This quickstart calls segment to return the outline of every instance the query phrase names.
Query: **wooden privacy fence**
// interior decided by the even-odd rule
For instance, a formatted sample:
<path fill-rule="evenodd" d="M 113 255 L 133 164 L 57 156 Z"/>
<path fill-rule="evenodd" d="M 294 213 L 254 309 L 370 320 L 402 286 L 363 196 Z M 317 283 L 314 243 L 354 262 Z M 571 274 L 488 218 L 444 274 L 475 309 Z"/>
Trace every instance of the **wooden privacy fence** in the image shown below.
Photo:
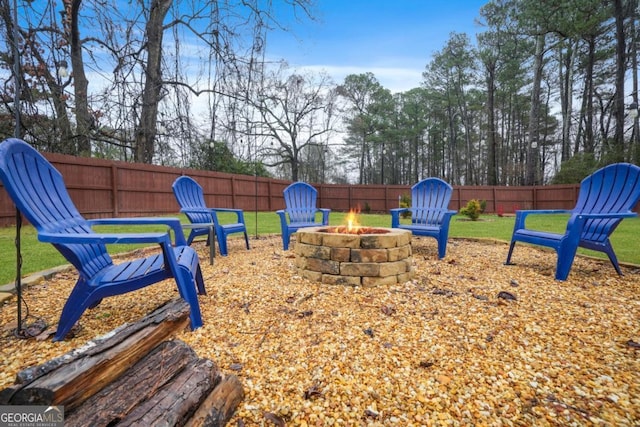
<path fill-rule="evenodd" d="M 83 158 L 58 154 L 44 153 L 45 157 L 62 173 L 71 196 L 80 212 L 88 218 L 168 215 L 180 212 L 171 188 L 173 181 L 180 175 L 190 175 L 204 188 L 207 205 L 213 207 L 239 208 L 248 211 L 273 211 L 284 208 L 283 190 L 291 181 L 248 176 L 89 158 Z M 517 209 L 529 209 L 572 208 L 575 204 L 579 185 L 555 185 L 549 186 L 510 187 L 484 186 L 454 186 L 450 208 L 458 210 L 472 199 L 485 200 L 487 213 L 510 213 Z M 385 213 L 398 206 L 400 197 L 410 193 L 410 186 L 392 185 L 349 185 L 312 183 L 319 191 L 318 205 L 336 211 L 346 211 L 359 208 L 362 212 Z M 0 226 L 15 225 L 15 208 L 4 189 L 0 184 Z"/>

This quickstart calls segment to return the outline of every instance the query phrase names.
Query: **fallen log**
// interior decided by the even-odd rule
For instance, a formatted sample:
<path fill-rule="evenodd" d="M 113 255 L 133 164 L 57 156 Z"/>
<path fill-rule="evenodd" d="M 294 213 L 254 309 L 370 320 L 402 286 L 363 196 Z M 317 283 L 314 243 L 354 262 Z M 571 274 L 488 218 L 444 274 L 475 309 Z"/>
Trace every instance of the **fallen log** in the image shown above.
<path fill-rule="evenodd" d="M 37 366 L 25 369 L 17 375 L 16 384 L 0 392 L 0 404 L 13 405 L 64 405 L 66 426 L 145 426 L 149 425 L 207 427 L 225 426 L 244 397 L 242 385 L 235 375 L 224 376 L 213 361 L 199 358 L 191 347 L 179 340 L 167 340 L 177 331 L 186 327 L 189 321 L 189 305 L 178 298 L 160 307 L 137 323 L 124 326 L 73 351 Z"/>
<path fill-rule="evenodd" d="M 69 414 L 65 412 L 65 426 L 90 426 L 94 427 L 114 425 L 121 420 L 136 407 L 152 397 L 158 389 L 163 387 L 191 363 L 197 360 L 197 356 L 193 350 L 182 341 L 177 340 L 163 342 L 144 358 L 117 379 L 89 398 L 80 406 Z"/>
<path fill-rule="evenodd" d="M 183 426 L 214 387 L 220 380 L 219 372 L 213 361 L 206 359 L 197 359 L 189 364 L 180 374 L 158 391 L 148 400 L 139 405 L 117 424 L 119 427 L 134 426 Z"/>
<path fill-rule="evenodd" d="M 114 382 L 89 399 L 69 415 L 65 414 L 65 427 L 146 426 L 153 425 L 202 427 L 220 427 L 225 426 L 244 397 L 244 390 L 238 378 L 234 375 L 223 376 L 214 362 L 206 359 L 197 359 L 195 352 L 182 341 L 177 340 L 162 343 L 151 353 Z"/>
<path fill-rule="evenodd" d="M 234 375 L 229 375 L 224 377 L 220 383 L 214 389 L 200 406 L 194 415 L 188 421 L 184 427 L 220 427 L 225 426 L 228 421 L 233 415 L 237 407 L 244 398 L 244 390 L 238 378 Z"/>
<path fill-rule="evenodd" d="M 139 361 L 160 343 L 188 325 L 189 319 L 189 306 L 183 299 L 175 299 L 160 307 L 140 321 L 133 324 L 128 324 L 78 349 L 38 366 L 28 368 L 18 374 L 15 385 L 0 391 L 0 405 L 64 405 L 66 411 L 71 411 L 121 375 L 130 367 Z"/>

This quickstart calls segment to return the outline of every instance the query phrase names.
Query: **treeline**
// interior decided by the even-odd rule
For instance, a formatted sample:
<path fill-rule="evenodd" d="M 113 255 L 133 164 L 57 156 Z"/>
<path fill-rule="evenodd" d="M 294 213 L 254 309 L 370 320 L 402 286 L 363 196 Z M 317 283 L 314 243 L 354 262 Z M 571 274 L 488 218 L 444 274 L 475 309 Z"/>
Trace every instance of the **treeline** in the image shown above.
<path fill-rule="evenodd" d="M 491 0 L 478 11 L 478 35 L 452 33 L 445 45 L 426 62 L 421 86 L 402 93 L 391 93 L 370 73 L 347 76 L 343 82 L 334 82 L 327 74 L 291 69 L 285 62 L 271 63 L 264 59 L 269 32 L 286 27 L 289 19 L 314 19 L 313 0 L 292 0 L 287 15 L 258 0 L 187 2 L 165 0 L 125 3 L 107 0 L 73 0 L 19 3 L 0 0 L 1 28 L 5 48 L 0 53 L 2 92 L 0 138 L 18 134 L 41 150 L 69 154 L 321 182 L 372 184 L 411 184 L 426 176 L 439 176 L 456 185 L 531 185 L 552 182 L 576 182 L 601 165 L 621 161 L 640 163 L 637 109 L 637 26 L 638 0 Z"/>

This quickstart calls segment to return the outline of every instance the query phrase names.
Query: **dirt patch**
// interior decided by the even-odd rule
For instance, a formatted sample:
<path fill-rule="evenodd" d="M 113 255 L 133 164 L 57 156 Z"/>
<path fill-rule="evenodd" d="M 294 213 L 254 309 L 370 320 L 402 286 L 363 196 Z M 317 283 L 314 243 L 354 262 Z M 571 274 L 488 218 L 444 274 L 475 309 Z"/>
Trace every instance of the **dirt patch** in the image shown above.
<path fill-rule="evenodd" d="M 640 273 L 635 267 L 623 267 L 624 277 L 619 277 L 608 262 L 578 257 L 566 282 L 554 281 L 555 253 L 518 244 L 512 257 L 517 266 L 504 266 L 507 244 L 450 239 L 446 258 L 438 260 L 435 238 L 412 238 L 415 279 L 406 283 L 368 288 L 327 285 L 309 281 L 295 274 L 293 250 L 283 252 L 280 236 L 250 240 L 251 250 L 245 251 L 242 240 L 229 239 L 229 257 L 217 256 L 213 267 L 208 264 L 208 249 L 198 243 L 208 295 L 199 297 L 205 326 L 193 332 L 186 331 L 178 337 L 194 348 L 200 357 L 209 358 L 240 378 L 247 394 L 230 425 L 264 426 L 282 420 L 288 425 L 514 425 L 523 426 L 574 425 L 637 425 L 640 421 Z M 78 336 L 60 343 L 13 338 L 16 313 L 15 299 L 0 307 L 0 324 L 4 327 L 0 344 L 1 389 L 12 383 L 16 372 L 76 348 L 126 322 L 134 322 L 178 293 L 173 282 L 167 281 L 130 294 L 107 299 L 81 317 Z M 41 317 L 53 326 L 75 279 L 75 272 L 64 272 L 24 291 L 30 316 L 27 323 Z"/>

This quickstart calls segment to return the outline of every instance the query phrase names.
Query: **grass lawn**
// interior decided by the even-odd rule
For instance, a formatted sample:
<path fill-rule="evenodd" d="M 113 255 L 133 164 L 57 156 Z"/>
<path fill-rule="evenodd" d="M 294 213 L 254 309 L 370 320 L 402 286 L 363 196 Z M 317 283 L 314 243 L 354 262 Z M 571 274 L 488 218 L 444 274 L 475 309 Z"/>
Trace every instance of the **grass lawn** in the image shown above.
<path fill-rule="evenodd" d="M 471 221 L 462 215 L 455 215 L 451 221 L 449 238 L 490 238 L 509 242 L 513 228 L 514 217 L 500 217 L 493 215 L 482 215 L 478 221 Z M 22 276 L 68 263 L 50 244 L 38 242 L 34 228 L 28 225 L 22 227 L 20 238 L 22 258 Z M 640 264 L 640 253 L 637 249 L 636 238 L 640 237 L 640 218 L 624 219 L 611 238 L 620 262 Z M 0 285 L 14 282 L 16 274 L 16 232 L 15 227 L 0 228 Z M 250 238 L 257 235 L 280 234 L 279 216 L 272 212 L 255 212 L 245 211 L 245 220 Z M 566 225 L 568 215 L 533 215 L 528 218 L 528 227 L 562 233 Z M 390 227 L 391 219 L 390 214 L 360 214 L 359 219 L 362 226 Z M 133 245 L 111 245 L 107 248 L 112 255 L 137 248 Z M 330 225 L 342 225 L 347 214 L 342 212 L 331 212 Z M 601 258 L 607 258 L 603 253 L 579 249 L 579 253 L 587 254 Z M 108 231 L 115 232 L 133 231 L 129 227 L 109 227 Z M 136 226 L 135 230 L 145 231 L 160 230 L 165 228 L 157 228 Z M 187 223 L 186 217 L 180 216 L 182 222 Z M 227 219 L 222 215 L 218 215 L 223 222 Z M 108 228 L 104 226 L 96 231 Z"/>

